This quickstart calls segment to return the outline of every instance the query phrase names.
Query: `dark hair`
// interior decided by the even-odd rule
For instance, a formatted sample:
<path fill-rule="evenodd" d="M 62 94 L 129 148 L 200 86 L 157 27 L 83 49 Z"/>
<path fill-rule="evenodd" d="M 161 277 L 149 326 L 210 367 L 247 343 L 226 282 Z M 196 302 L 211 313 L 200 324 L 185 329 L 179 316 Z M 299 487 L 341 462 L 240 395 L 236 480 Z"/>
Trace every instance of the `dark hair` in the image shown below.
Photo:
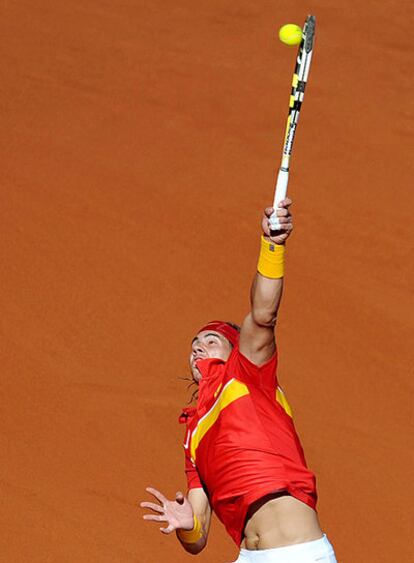
<path fill-rule="evenodd" d="M 240 333 L 241 329 L 242 328 L 238 325 L 234 323 L 228 321 L 224 321 L 224 323 L 228 325 L 234 329 L 239 333 Z M 230 344 L 233 349 L 233 344 L 229 341 Z"/>
<path fill-rule="evenodd" d="M 238 332 L 240 333 L 241 329 L 241 328 L 238 324 L 226 321 L 224 321 L 225 323 L 226 324 L 230 326 Z"/>
<path fill-rule="evenodd" d="M 237 324 L 232 322 L 226 321 L 225 320 L 225 324 L 229 325 L 230 326 L 236 330 L 240 333 L 241 329 L 240 325 Z"/>
<path fill-rule="evenodd" d="M 193 391 L 189 400 L 187 404 L 190 404 L 197 399 L 198 399 L 198 390 L 199 392 L 198 384 L 193 380 L 187 388 L 188 389 L 193 385 L 197 385 L 197 388 Z"/>
<path fill-rule="evenodd" d="M 198 398 L 198 385 L 195 380 L 191 377 L 180 377 L 179 375 L 178 379 L 180 380 L 189 382 L 186 388 L 187 392 L 192 386 L 196 385 L 196 389 L 192 392 L 191 396 L 187 403 L 187 405 L 191 404 L 194 400 Z"/>

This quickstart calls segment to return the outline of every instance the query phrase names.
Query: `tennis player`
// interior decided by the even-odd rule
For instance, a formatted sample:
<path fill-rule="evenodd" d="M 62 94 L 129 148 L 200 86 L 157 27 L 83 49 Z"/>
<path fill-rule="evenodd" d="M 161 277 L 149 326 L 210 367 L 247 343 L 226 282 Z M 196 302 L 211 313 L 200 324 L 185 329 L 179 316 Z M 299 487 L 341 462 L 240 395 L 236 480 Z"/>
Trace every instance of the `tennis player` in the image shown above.
<path fill-rule="evenodd" d="M 290 211 L 291 199 L 285 198 L 276 210 L 282 227 L 275 237 L 270 234 L 269 221 L 273 208 L 265 209 L 262 224 L 263 233 L 257 271 L 251 290 L 251 309 L 240 329 L 236 325 L 220 321 L 211 321 L 197 332 L 192 342 L 190 361 L 192 376 L 198 387 L 197 405 L 183 410 L 179 420 L 186 425 L 184 445 L 188 492 L 185 497 L 180 491 L 172 501 L 151 486 L 146 489 L 158 502 L 142 502 L 141 506 L 154 512 L 144 515 L 144 519 L 165 523 L 160 529 L 165 535 L 175 532 L 184 549 L 191 554 L 199 554 L 207 544 L 212 509 L 241 550 L 237 562 L 266 563 L 336 563 L 333 546 L 321 529 L 316 510 L 317 493 L 314 475 L 307 466 L 301 445 L 293 423 L 291 410 L 277 379 L 277 354 L 274 331 L 283 288 L 285 243 L 293 228 Z"/>

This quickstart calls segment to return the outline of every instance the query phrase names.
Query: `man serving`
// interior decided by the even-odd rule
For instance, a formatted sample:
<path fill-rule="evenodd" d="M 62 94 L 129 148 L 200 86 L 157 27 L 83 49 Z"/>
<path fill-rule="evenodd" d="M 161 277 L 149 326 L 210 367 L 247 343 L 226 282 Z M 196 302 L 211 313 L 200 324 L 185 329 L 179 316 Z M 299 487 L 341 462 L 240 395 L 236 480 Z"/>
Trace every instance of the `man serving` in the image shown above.
<path fill-rule="evenodd" d="M 144 514 L 144 519 L 165 523 L 160 531 L 167 535 L 174 531 L 186 552 L 197 554 L 206 547 L 212 509 L 224 525 L 228 533 L 240 548 L 238 562 L 318 563 L 336 563 L 335 554 L 332 546 L 320 527 L 316 511 L 317 494 L 314 474 L 308 469 L 300 442 L 293 423 L 291 410 L 277 379 L 277 354 L 274 330 L 283 287 L 285 242 L 292 230 L 290 209 L 291 199 L 285 198 L 276 211 L 282 229 L 274 236 L 270 236 L 269 219 L 273 212 L 272 208 L 265 209 L 262 224 L 261 248 L 256 275 L 251 288 L 251 309 L 240 329 L 235 324 L 219 321 L 211 321 L 197 332 L 192 342 L 190 361 L 192 376 L 199 388 L 196 406 L 184 409 L 179 420 L 186 425 L 184 447 L 188 492 L 186 497 L 179 491 L 174 500 L 169 500 L 159 491 L 150 487 L 146 489 L 159 502 L 142 502 L 140 506 L 152 510 L 153 514 Z"/>

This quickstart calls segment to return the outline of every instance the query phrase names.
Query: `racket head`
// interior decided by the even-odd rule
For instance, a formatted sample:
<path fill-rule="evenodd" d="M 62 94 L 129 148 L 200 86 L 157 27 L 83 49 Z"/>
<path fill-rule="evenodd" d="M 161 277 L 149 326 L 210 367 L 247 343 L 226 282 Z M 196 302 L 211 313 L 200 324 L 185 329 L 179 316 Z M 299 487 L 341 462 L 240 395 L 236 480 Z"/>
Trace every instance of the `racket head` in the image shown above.
<path fill-rule="evenodd" d="M 307 83 L 313 52 L 314 41 L 316 28 L 316 18 L 312 15 L 308 15 L 303 27 L 302 38 L 301 43 L 299 44 L 295 67 L 292 80 L 292 86 L 289 104 L 289 109 L 283 149 L 282 162 L 282 167 L 289 170 L 289 161 L 293 148 L 293 144 L 294 138 Z"/>

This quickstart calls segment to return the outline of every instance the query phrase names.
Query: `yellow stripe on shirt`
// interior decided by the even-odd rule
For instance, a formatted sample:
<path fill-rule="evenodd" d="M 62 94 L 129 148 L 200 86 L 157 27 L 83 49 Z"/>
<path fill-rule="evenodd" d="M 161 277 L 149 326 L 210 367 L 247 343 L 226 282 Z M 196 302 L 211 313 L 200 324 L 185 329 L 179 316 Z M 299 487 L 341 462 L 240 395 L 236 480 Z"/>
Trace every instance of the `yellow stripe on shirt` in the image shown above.
<path fill-rule="evenodd" d="M 196 451 L 201 441 L 205 435 L 217 420 L 222 410 L 233 402 L 242 397 L 249 394 L 249 391 L 246 385 L 235 379 L 231 379 L 223 388 L 218 398 L 212 407 L 199 421 L 196 427 L 192 433 L 190 450 L 193 463 L 196 458 Z"/>
<path fill-rule="evenodd" d="M 205 435 L 217 420 L 222 410 L 238 399 L 249 394 L 248 387 L 243 383 L 235 379 L 231 379 L 223 388 L 220 394 L 212 407 L 199 421 L 191 436 L 190 443 L 190 452 L 193 463 L 195 462 L 197 449 Z M 276 393 L 276 400 L 282 407 L 287 414 L 292 418 L 292 410 L 281 388 L 277 386 Z M 219 386 L 217 391 L 221 391 Z"/>
<path fill-rule="evenodd" d="M 292 417 L 292 410 L 284 394 L 283 390 L 279 387 L 277 387 L 276 394 L 276 398 L 277 402 L 281 405 L 287 414 L 291 417 Z"/>

